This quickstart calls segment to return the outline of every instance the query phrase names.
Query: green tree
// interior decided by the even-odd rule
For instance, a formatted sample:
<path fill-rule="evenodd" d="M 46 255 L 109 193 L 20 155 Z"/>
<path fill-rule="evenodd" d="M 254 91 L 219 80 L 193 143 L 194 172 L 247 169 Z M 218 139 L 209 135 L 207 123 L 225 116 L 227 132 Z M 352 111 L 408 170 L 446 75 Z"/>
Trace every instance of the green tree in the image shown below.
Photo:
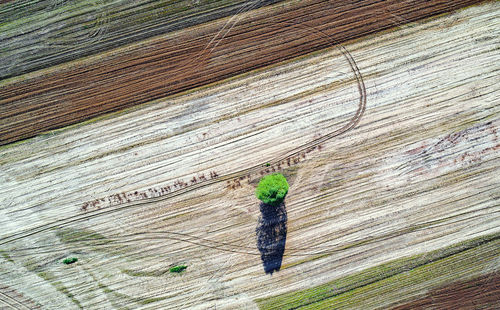
<path fill-rule="evenodd" d="M 285 197 L 288 192 L 289 186 L 285 177 L 282 174 L 277 173 L 269 175 L 262 178 L 259 183 L 256 189 L 256 197 L 263 202 L 267 204 L 274 205 L 279 205 L 283 201 Z"/>

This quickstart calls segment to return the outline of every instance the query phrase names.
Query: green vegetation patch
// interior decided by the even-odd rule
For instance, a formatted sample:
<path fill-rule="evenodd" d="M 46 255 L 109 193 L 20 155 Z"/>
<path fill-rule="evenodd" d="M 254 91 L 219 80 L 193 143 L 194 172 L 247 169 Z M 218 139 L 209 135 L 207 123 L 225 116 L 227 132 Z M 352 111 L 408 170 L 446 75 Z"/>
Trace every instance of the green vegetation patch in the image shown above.
<path fill-rule="evenodd" d="M 0 250 L 0 254 L 3 258 L 12 263 L 14 262 L 10 256 L 6 251 Z"/>
<path fill-rule="evenodd" d="M 281 203 L 287 194 L 289 187 L 288 183 L 286 179 L 283 175 L 279 173 L 275 173 L 264 177 L 261 179 L 256 189 L 256 197 L 263 202 L 267 204 L 273 205 L 277 205 Z"/>
<path fill-rule="evenodd" d="M 163 296 L 165 297 L 154 297 L 140 300 L 139 303 L 143 305 L 145 305 L 160 301 L 167 299 L 167 297 Z"/>
<path fill-rule="evenodd" d="M 68 288 L 60 281 L 56 281 L 56 277 L 51 273 L 47 271 L 43 271 L 37 273 L 38 276 L 48 282 L 53 286 L 60 292 L 67 296 L 70 300 L 78 306 L 78 308 L 83 309 L 82 305 L 81 304 L 76 298 L 74 294 L 70 292 Z"/>
<path fill-rule="evenodd" d="M 172 267 L 168 270 L 172 273 L 180 273 L 184 271 L 184 270 L 188 268 L 187 267 L 186 265 L 180 265 Z"/>
<path fill-rule="evenodd" d="M 76 242 L 93 241 L 99 241 L 99 244 L 107 243 L 112 242 L 102 235 L 96 232 L 85 230 L 81 230 L 75 229 L 68 228 L 62 229 L 57 231 L 56 234 L 60 241 L 67 244 Z"/>
<path fill-rule="evenodd" d="M 78 258 L 74 257 L 70 257 L 72 258 L 65 258 L 62 262 L 67 265 L 72 264 L 78 261 Z"/>
<path fill-rule="evenodd" d="M 67 255 L 69 249 L 72 255 L 78 255 L 85 252 L 97 252 L 104 253 L 107 255 L 126 256 L 132 250 L 132 246 L 117 241 L 116 237 L 107 237 L 95 231 L 84 229 L 65 228 L 63 229 L 55 229 L 55 233 L 61 242 L 68 246 L 59 247 L 59 250 L 64 251 L 62 254 Z"/>
<path fill-rule="evenodd" d="M 123 269 L 122 272 L 123 273 L 128 275 L 132 277 L 158 277 L 162 276 L 167 272 L 170 270 L 159 270 L 147 271 L 143 271 L 127 269 Z"/>
<path fill-rule="evenodd" d="M 500 257 L 500 234 L 495 234 L 469 240 L 441 249 L 405 258 L 398 259 L 313 288 L 262 299 L 255 300 L 261 309 L 358 309 L 373 308 L 383 302 L 389 303 L 398 301 L 425 287 L 442 285 L 464 277 L 480 273 L 491 265 L 492 257 Z"/>

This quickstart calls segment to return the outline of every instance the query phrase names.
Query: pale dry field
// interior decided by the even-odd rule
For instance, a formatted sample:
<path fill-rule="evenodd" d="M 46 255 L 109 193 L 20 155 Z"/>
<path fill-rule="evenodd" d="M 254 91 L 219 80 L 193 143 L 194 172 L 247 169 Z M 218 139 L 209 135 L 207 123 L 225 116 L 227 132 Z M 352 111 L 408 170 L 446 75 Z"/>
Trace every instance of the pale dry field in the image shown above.
<path fill-rule="evenodd" d="M 448 15 L 412 23 L 356 41 L 351 41 L 313 54 L 94 120 L 0 148 L 0 250 L 0 282 L 43 308 L 86 309 L 138 308 L 143 309 L 257 309 L 256 299 L 313 287 L 396 259 L 443 248 L 465 240 L 499 233 L 500 140 L 499 69 L 500 3 L 490 2 Z M 260 211 L 254 192 L 259 176 L 279 170 L 289 179 L 290 189 L 286 201 L 289 225 L 282 269 L 271 275 L 264 274 L 254 232 Z M 425 292 L 429 287 L 454 280 L 438 275 L 421 286 L 396 292 L 386 299 L 368 298 L 366 308 L 384 308 Z M 455 278 L 470 278 L 499 270 L 499 250 L 490 257 L 457 270 Z M 189 268 L 180 275 L 169 274 L 168 267 L 184 263 Z M 67 256 L 78 256 L 78 263 L 67 266 L 60 263 Z M 319 36 L 314 29 L 303 29 Z"/>

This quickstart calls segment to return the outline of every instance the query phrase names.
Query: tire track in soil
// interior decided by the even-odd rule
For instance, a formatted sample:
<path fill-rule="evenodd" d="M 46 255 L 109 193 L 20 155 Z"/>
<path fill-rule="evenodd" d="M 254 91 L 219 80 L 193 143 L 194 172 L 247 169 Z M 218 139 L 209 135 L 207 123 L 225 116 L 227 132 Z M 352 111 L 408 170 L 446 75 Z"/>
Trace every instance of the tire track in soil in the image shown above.
<path fill-rule="evenodd" d="M 98 242 L 103 239 L 102 243 L 94 243 L 90 246 L 100 246 L 122 244 L 126 244 L 138 241 L 151 240 L 165 240 L 165 239 L 188 243 L 199 246 L 224 252 L 235 253 L 257 256 L 262 255 L 252 246 L 241 246 L 234 243 L 222 242 L 189 234 L 172 231 L 156 230 L 158 231 L 145 231 L 124 235 L 108 236 L 104 238 L 98 238 L 80 239 L 73 241 L 66 241 L 67 244 L 73 243 Z M 384 241 L 399 237 L 406 234 L 410 231 L 415 232 L 424 230 L 431 226 L 435 227 L 440 225 L 442 219 L 416 224 L 403 229 L 380 236 L 372 236 L 369 238 L 357 239 L 352 241 L 348 244 L 341 244 L 334 248 L 331 246 L 314 246 L 298 248 L 286 248 L 287 253 L 283 256 L 297 257 L 327 255 L 331 255 L 350 247 L 351 245 L 368 244 L 375 242 Z M 31 254 L 22 252 L 29 251 L 37 251 L 36 254 L 48 254 L 61 251 L 75 250 L 81 248 L 81 246 L 68 247 L 62 244 L 60 249 L 56 248 L 56 245 L 48 244 L 48 245 L 25 248 L 19 248 L 9 251 L 9 256 L 13 258 L 31 256 Z M 39 250 L 50 248 L 51 250 L 43 252 Z M 308 253 L 304 251 L 317 250 L 317 252 Z M 478 217 L 479 216 L 472 216 L 466 219 Z M 230 248 L 220 248 L 225 246 Z M 255 251 L 244 251 L 246 250 L 253 250 Z M 498 236 L 493 239 L 498 239 Z M 138 236 L 140 238 L 133 238 Z M 153 235 L 148 237 L 147 235 Z"/>
<path fill-rule="evenodd" d="M 260 175 L 268 162 L 272 167 L 280 163 L 284 163 L 289 159 L 298 156 L 309 148 L 317 146 L 326 141 L 345 133 L 355 127 L 359 122 L 366 108 L 366 90 L 361 73 L 353 57 L 345 47 L 339 44 L 329 36 L 316 28 L 309 26 L 286 23 L 288 27 L 295 27 L 303 31 L 310 32 L 322 37 L 331 47 L 335 47 L 341 52 L 348 62 L 351 70 L 357 83 L 357 87 L 360 95 L 358 107 L 353 117 L 342 127 L 317 139 L 311 141 L 281 156 L 246 169 L 244 169 L 212 179 L 197 183 L 159 197 L 152 197 L 127 203 L 115 208 L 107 208 L 89 211 L 85 214 L 79 214 L 59 220 L 44 224 L 26 231 L 17 233 L 0 240 L 0 245 L 9 243 L 18 240 L 55 228 L 60 228 L 80 221 L 92 219 L 102 215 L 106 215 L 127 209 L 141 206 L 147 203 L 162 201 L 208 186 L 241 177 L 251 175 Z"/>
<path fill-rule="evenodd" d="M 90 119 L 94 117 L 151 101 L 215 82 L 243 73 L 320 50 L 328 46 L 314 38 L 304 37 L 276 46 L 274 42 L 277 37 L 287 37 L 295 31 L 294 27 L 286 27 L 286 23 L 295 24 L 301 23 L 316 28 L 340 43 L 392 27 L 481 2 L 483 0 L 423 0 L 405 1 L 393 0 L 331 1 L 307 0 L 272 12 L 273 8 L 268 8 L 248 17 L 244 22 L 231 27 L 231 36 L 227 31 L 218 43 L 209 50 L 204 49 L 220 31 L 218 23 L 211 23 L 202 29 L 204 34 L 194 31 L 186 31 L 170 39 L 157 40 L 154 44 L 140 47 L 126 55 L 110 56 L 106 59 L 99 59 L 86 65 L 6 84 L 0 90 L 0 145 L 26 139 L 47 131 Z M 192 63 L 192 59 L 202 59 L 199 64 L 190 68 L 180 64 Z M 282 27 L 276 30 L 271 25 Z"/>

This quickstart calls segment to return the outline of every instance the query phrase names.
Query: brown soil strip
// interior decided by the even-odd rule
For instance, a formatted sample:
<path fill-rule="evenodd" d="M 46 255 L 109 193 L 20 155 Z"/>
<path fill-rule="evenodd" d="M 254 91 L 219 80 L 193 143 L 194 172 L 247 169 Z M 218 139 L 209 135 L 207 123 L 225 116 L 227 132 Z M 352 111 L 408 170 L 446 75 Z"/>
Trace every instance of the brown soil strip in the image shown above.
<path fill-rule="evenodd" d="M 469 281 L 456 282 L 441 288 L 430 291 L 424 298 L 393 308 L 393 310 L 440 309 L 444 310 L 448 309 L 452 310 L 459 309 L 500 309 L 500 276 L 497 272 L 493 274 L 485 275 Z"/>
<path fill-rule="evenodd" d="M 405 1 L 393 0 L 331 1 L 307 0 L 285 6 L 268 7 L 242 19 L 228 31 L 219 32 L 225 21 L 209 24 L 202 27 L 181 32 L 106 58 L 96 59 L 89 63 L 52 73 L 40 74 L 20 82 L 8 83 L 0 88 L 0 145 L 32 137 L 45 131 L 69 125 L 100 115 L 147 102 L 262 67 L 328 47 L 330 43 L 317 32 L 329 36 L 330 40 L 341 42 L 369 34 L 395 26 L 481 2 L 480 0 L 427 0 Z"/>

